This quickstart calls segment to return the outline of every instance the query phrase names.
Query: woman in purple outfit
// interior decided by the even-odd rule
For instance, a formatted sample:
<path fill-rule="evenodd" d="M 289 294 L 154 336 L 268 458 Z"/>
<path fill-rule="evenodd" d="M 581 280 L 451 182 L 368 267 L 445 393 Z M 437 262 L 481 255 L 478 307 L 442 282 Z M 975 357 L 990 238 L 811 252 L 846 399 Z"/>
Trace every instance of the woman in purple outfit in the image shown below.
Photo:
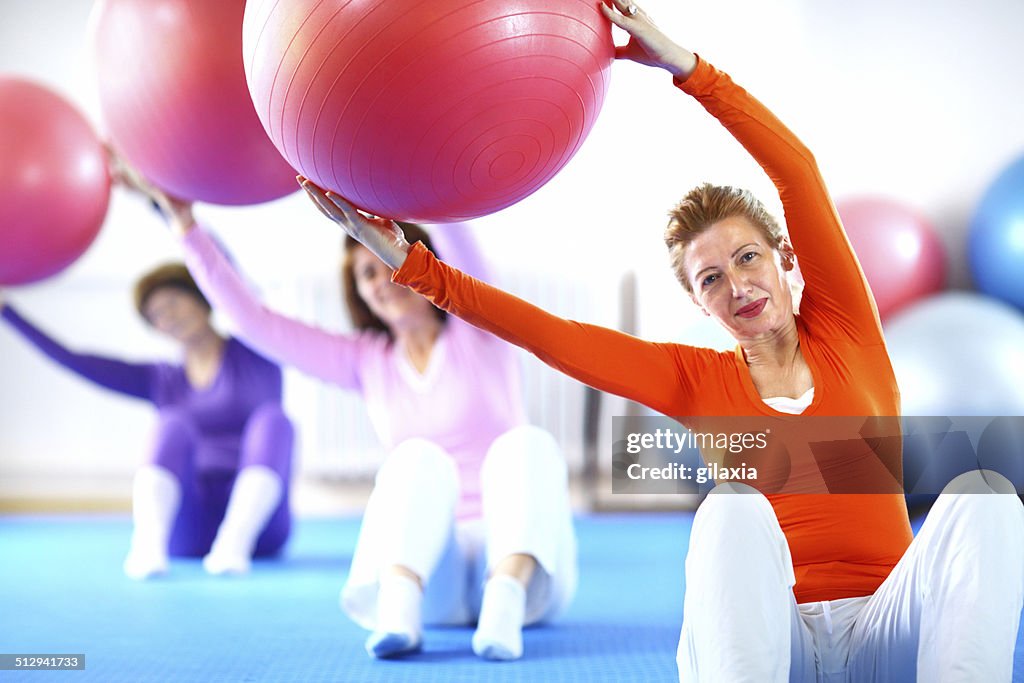
<path fill-rule="evenodd" d="M 75 374 L 112 391 L 152 402 L 160 417 L 148 459 L 135 474 L 132 493 L 133 533 L 124 568 L 127 575 L 140 580 L 168 571 L 168 556 L 203 557 L 204 568 L 212 574 L 243 573 L 249 570 L 250 558 L 274 555 L 283 547 L 290 530 L 288 495 L 294 429 L 281 408 L 281 369 L 237 340 L 219 335 L 210 324 L 210 307 L 183 265 L 170 263 L 147 274 L 136 284 L 135 301 L 139 313 L 152 327 L 181 345 L 183 361 L 179 364 L 163 362 L 133 363 L 71 351 L 23 319 L 0 295 L 0 316 L 41 352 Z"/>

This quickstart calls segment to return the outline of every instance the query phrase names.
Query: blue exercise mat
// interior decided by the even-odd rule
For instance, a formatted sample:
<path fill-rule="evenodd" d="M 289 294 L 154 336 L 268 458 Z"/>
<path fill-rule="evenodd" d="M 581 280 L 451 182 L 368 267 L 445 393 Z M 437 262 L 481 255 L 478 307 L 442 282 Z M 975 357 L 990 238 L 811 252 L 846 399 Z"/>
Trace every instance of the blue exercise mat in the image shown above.
<path fill-rule="evenodd" d="M 300 520 L 282 561 L 255 561 L 252 574 L 241 578 L 208 577 L 197 560 L 174 560 L 168 577 L 141 583 L 124 578 L 120 568 L 130 535 L 130 521 L 122 517 L 0 517 L 0 653 L 85 653 L 85 671 L 0 672 L 0 681 L 201 682 L 435 681 L 439 682 L 518 681 L 655 682 L 676 680 L 675 656 L 683 594 L 683 561 L 693 514 L 594 515 L 579 519 L 580 579 L 578 595 L 567 614 L 555 624 L 524 630 L 525 658 L 511 663 L 484 662 L 471 653 L 471 628 L 426 629 L 424 653 L 397 661 L 372 661 L 361 648 L 367 634 L 348 620 L 338 608 L 338 596 L 356 539 L 359 520 Z M 1018 645 L 1013 681 L 1024 681 L 1024 654 Z"/>

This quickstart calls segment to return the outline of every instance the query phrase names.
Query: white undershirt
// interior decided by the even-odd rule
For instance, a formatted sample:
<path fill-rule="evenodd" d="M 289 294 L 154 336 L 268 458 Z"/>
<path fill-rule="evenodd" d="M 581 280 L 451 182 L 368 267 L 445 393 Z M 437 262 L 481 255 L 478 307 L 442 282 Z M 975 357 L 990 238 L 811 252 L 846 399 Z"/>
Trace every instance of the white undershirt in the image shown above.
<path fill-rule="evenodd" d="M 800 414 L 810 405 L 813 400 L 814 394 L 814 387 L 812 387 L 799 398 L 781 397 L 776 397 L 764 398 L 763 402 L 771 408 L 779 412 L 790 414 Z"/>

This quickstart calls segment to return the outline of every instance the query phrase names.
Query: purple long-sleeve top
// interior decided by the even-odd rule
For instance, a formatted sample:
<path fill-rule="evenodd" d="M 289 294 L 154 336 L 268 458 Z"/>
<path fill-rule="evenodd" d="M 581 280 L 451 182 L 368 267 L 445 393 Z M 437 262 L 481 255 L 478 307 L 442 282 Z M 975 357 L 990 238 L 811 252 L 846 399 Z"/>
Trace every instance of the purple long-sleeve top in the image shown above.
<path fill-rule="evenodd" d="M 117 393 L 149 401 L 160 411 L 176 410 L 193 425 L 199 436 L 195 459 L 197 470 L 237 470 L 242 436 L 247 421 L 255 409 L 268 403 L 280 403 L 282 394 L 281 370 L 278 366 L 255 352 L 237 339 L 229 338 L 226 342 L 220 367 L 211 384 L 203 388 L 196 388 L 188 381 L 183 365 L 166 362 L 130 362 L 69 350 L 19 315 L 10 305 L 6 305 L 0 315 L 41 352 L 62 366 L 83 378 Z"/>
<path fill-rule="evenodd" d="M 306 325 L 266 309 L 251 293 L 206 231 L 197 226 L 184 239 L 186 261 L 194 278 L 215 308 L 233 320 L 236 333 L 263 354 L 363 396 L 379 439 L 388 449 L 416 436 L 434 442 L 454 458 L 460 474 L 461 493 L 457 516 L 462 520 L 480 515 L 479 470 L 489 447 L 499 435 L 526 422 L 517 360 L 512 346 L 453 317 L 448 318 L 432 352 L 425 372 L 421 373 L 384 333 L 372 330 L 342 335 Z M 431 235 L 438 251 L 470 272 L 483 275 L 483 263 L 466 225 L 439 226 Z"/>

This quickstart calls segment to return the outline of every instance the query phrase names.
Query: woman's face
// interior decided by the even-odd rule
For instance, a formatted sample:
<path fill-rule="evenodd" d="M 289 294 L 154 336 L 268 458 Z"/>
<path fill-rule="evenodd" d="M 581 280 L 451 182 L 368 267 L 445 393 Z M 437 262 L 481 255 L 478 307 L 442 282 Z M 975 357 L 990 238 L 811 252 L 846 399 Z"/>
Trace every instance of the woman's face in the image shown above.
<path fill-rule="evenodd" d="M 393 330 L 400 326 L 414 326 L 425 320 L 431 320 L 434 315 L 432 304 L 428 301 L 408 288 L 395 284 L 391 280 L 392 271 L 384 263 L 365 247 L 357 246 L 352 253 L 353 272 L 358 294 L 367 305 L 372 313 Z"/>
<path fill-rule="evenodd" d="M 153 291 L 146 300 L 144 312 L 146 318 L 154 328 L 181 343 L 186 343 L 207 331 L 210 324 L 210 312 L 195 296 L 175 287 L 160 287 Z"/>
<path fill-rule="evenodd" d="M 706 313 L 717 320 L 739 341 L 763 338 L 790 324 L 794 317 L 792 294 L 786 273 L 793 268 L 792 252 L 786 243 L 781 250 L 771 247 L 766 235 L 746 218 L 738 216 L 724 219 L 712 225 L 684 248 L 683 269 L 692 288 L 692 298 Z"/>

